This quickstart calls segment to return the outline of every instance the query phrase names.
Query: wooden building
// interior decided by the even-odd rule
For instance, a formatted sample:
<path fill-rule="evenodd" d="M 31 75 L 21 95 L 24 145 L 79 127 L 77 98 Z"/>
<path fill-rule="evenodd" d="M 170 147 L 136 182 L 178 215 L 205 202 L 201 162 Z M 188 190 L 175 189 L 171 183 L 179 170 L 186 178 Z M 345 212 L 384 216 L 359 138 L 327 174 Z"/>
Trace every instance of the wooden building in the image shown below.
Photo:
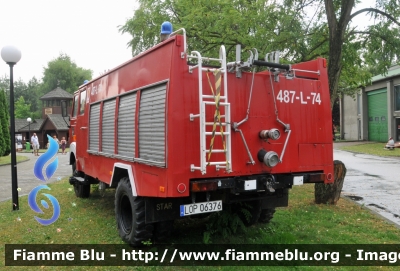
<path fill-rule="evenodd" d="M 61 114 L 61 101 L 63 100 L 67 101 L 68 108 L 66 112 L 70 112 L 70 108 L 72 104 L 73 95 L 58 87 L 39 98 L 41 99 L 43 105 L 41 118 L 33 120 L 29 124 L 26 117 L 26 119 L 15 119 L 15 133 L 17 138 L 17 142 L 21 142 L 25 148 L 25 142 L 30 142 L 30 138 L 35 132 L 39 139 L 40 148 L 46 148 L 48 141 L 47 135 L 53 136 L 55 135 L 60 141 L 63 136 L 69 143 L 69 118 L 67 117 L 63 118 Z"/>

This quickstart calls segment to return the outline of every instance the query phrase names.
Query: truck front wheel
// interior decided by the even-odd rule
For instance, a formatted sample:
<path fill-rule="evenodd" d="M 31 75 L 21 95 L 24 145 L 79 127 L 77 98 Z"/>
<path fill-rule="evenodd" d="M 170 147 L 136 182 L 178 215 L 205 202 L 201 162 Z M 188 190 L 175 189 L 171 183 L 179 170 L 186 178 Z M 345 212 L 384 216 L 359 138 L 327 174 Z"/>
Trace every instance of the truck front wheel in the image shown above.
<path fill-rule="evenodd" d="M 76 161 L 74 161 L 74 163 L 72 165 L 72 172 L 73 176 L 75 176 L 74 173 L 75 175 L 76 169 Z"/>
<path fill-rule="evenodd" d="M 138 246 L 143 245 L 142 241 L 149 241 L 152 237 L 153 225 L 149 224 L 145 225 L 145 202 L 143 198 L 133 196 L 130 181 L 128 177 L 123 177 L 118 184 L 115 195 L 115 211 L 118 230 L 119 234 L 123 241 L 133 246 Z"/>
<path fill-rule="evenodd" d="M 90 184 L 85 184 L 78 182 L 76 182 L 73 184 L 76 197 L 81 198 L 88 198 L 90 195 Z M 76 170 L 76 160 L 72 165 L 73 176 L 76 177 L 83 177 L 84 175 Z"/>
<path fill-rule="evenodd" d="M 75 181 L 74 187 L 75 195 L 79 198 L 88 198 L 90 195 L 90 184 L 84 184 L 76 182 Z"/>

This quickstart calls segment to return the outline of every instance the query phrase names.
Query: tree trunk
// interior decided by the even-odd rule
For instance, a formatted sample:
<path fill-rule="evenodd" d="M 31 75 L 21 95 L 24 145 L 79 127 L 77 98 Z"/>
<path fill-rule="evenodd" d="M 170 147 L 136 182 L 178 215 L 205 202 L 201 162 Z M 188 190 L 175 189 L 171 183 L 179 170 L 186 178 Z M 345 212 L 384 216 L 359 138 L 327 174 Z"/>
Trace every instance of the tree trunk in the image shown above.
<path fill-rule="evenodd" d="M 331 101 L 331 108 L 333 108 L 334 102 L 338 95 L 338 88 L 339 82 L 342 66 L 342 54 L 345 37 L 346 30 L 351 17 L 351 12 L 354 6 L 354 0 L 342 1 L 340 7 L 341 12 L 339 18 L 337 18 L 337 15 L 333 0 L 325 0 L 325 8 L 327 17 L 329 32 L 329 49 L 328 72 L 328 77 Z"/>
<path fill-rule="evenodd" d="M 328 204 L 335 205 L 339 199 L 342 189 L 344 180 L 347 170 L 344 164 L 338 160 L 334 160 L 334 183 L 330 184 L 318 183 L 315 184 L 315 204 Z"/>

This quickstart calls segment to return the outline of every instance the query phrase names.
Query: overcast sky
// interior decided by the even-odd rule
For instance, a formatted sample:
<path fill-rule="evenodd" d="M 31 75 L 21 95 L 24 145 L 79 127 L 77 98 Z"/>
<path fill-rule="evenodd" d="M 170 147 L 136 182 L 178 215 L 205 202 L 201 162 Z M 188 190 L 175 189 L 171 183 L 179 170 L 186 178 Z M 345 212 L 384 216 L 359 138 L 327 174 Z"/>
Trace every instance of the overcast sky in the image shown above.
<path fill-rule="evenodd" d="M 106 0 L 102 1 L 88 0 L 70 0 L 66 1 L 54 0 L 2 0 L 0 6 L 0 50 L 6 45 L 12 44 L 19 48 L 22 54 L 21 59 L 14 68 L 14 79 L 20 78 L 26 83 L 34 76 L 38 79 L 42 78 L 44 68 L 48 62 L 56 58 L 62 53 L 68 54 L 78 66 L 93 71 L 93 77 L 97 77 L 102 72 L 115 67 L 131 58 L 131 50 L 126 47 L 131 37 L 128 33 L 123 35 L 118 31 L 118 26 L 124 24 L 126 20 L 132 17 L 137 4 L 135 0 Z M 9 67 L 0 57 L 0 76 L 9 75 Z"/>

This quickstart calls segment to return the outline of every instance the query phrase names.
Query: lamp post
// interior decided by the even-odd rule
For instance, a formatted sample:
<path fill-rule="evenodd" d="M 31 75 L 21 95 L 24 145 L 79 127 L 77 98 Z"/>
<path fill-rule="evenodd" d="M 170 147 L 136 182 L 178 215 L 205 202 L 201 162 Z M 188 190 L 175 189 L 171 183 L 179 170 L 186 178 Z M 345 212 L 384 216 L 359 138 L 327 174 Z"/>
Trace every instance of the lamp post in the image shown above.
<path fill-rule="evenodd" d="M 29 122 L 29 126 L 28 130 L 29 128 L 28 132 L 29 130 L 28 135 L 28 140 L 25 141 L 31 140 L 30 139 L 30 124 L 32 120 L 29 116 L 27 119 L 28 124 Z"/>
<path fill-rule="evenodd" d="M 4 46 L 1 51 L 1 56 L 4 61 L 9 65 L 10 69 L 10 117 L 11 151 L 11 166 L 12 188 L 12 194 L 13 210 L 19 210 L 18 190 L 17 175 L 16 155 L 15 136 L 15 128 L 14 105 L 14 96 L 13 67 L 21 58 L 21 53 L 19 49 L 13 46 Z"/>

